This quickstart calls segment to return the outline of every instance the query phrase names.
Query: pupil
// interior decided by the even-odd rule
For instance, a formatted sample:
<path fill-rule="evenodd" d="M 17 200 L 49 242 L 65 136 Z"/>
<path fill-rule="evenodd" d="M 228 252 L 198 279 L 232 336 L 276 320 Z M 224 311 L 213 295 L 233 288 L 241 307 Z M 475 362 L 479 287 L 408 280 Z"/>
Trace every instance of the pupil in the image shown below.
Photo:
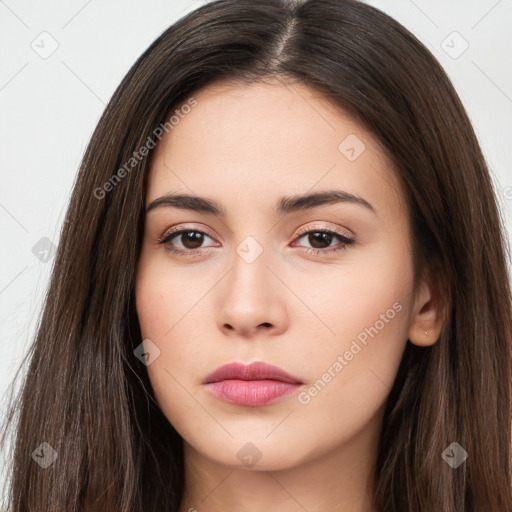
<path fill-rule="evenodd" d="M 190 231 L 182 234 L 182 241 L 185 247 L 192 249 L 199 248 L 202 244 L 203 238 L 203 234 L 198 232 Z"/>
<path fill-rule="evenodd" d="M 314 244 L 321 243 L 319 244 L 326 243 L 328 247 L 330 244 L 332 239 L 332 235 L 326 233 L 314 232 L 316 233 L 311 233 L 309 236 L 309 241 L 312 247 L 316 248 L 320 248 L 322 247 L 318 247 Z"/>

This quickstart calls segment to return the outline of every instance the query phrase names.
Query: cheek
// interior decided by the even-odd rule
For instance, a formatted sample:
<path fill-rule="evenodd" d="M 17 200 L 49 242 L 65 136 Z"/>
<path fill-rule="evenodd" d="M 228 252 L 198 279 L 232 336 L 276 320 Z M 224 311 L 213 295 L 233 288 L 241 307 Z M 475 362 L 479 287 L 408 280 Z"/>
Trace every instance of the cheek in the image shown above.
<path fill-rule="evenodd" d="M 310 318 L 311 325 L 315 327 L 315 344 L 310 344 L 305 338 L 306 345 L 312 348 L 320 343 L 323 348 L 330 347 L 340 351 L 349 349 L 352 340 L 356 339 L 364 346 L 365 342 L 370 346 L 370 340 L 380 340 L 372 345 L 376 352 L 383 349 L 388 349 L 395 339 L 400 346 L 404 333 L 406 338 L 412 294 L 412 267 L 406 246 L 400 247 L 399 240 L 394 244 L 390 242 L 374 248 L 362 249 L 351 253 L 336 267 L 326 267 L 320 272 L 304 272 L 300 279 L 288 276 L 288 280 L 296 282 L 294 292 L 302 298 L 307 308 L 298 305 L 294 320 L 300 322 L 300 315 Z"/>
<path fill-rule="evenodd" d="M 142 336 L 164 341 L 172 338 L 180 321 L 184 319 L 193 306 L 199 300 L 197 288 L 190 283 L 190 274 L 170 265 L 168 257 L 163 251 L 153 254 L 149 254 L 149 249 L 147 253 L 143 252 L 137 270 L 135 286 L 136 307 Z"/>
<path fill-rule="evenodd" d="M 181 334 L 188 319 L 187 314 L 191 309 L 194 300 L 189 289 L 180 280 L 180 272 L 174 272 L 170 275 L 169 265 L 163 264 L 158 257 L 142 259 L 137 275 L 135 291 L 136 305 L 141 334 L 143 339 L 150 339 L 158 348 L 160 352 L 160 357 L 155 363 L 147 366 L 148 373 L 156 391 L 158 382 L 164 380 L 168 381 L 170 376 L 165 370 L 173 372 L 193 356 L 194 345 Z"/>
<path fill-rule="evenodd" d="M 312 378 L 309 386 L 299 400 L 309 412 L 312 421 L 307 428 L 321 428 L 314 418 L 320 418 L 327 409 L 341 412 L 330 423 L 334 436 L 337 429 L 354 432 L 368 421 L 384 403 L 392 387 L 401 359 L 407 338 L 410 320 L 412 288 L 412 268 L 407 256 L 407 248 L 390 244 L 380 252 L 374 251 L 365 258 L 358 256 L 343 268 L 314 280 L 316 293 L 308 294 L 308 305 L 323 322 L 313 321 L 317 332 L 310 341 L 302 337 L 302 359 L 308 363 L 304 368 Z M 307 285 L 311 290 L 312 281 L 307 279 L 302 281 L 304 287 L 299 293 L 305 296 Z"/>
<path fill-rule="evenodd" d="M 201 305 L 201 298 L 209 288 L 208 284 L 192 283 L 190 273 L 182 272 L 170 265 L 165 253 L 155 254 L 145 257 L 143 252 L 138 267 L 135 284 L 136 307 L 142 338 L 151 340 L 159 351 L 159 355 L 146 368 L 157 401 L 171 424 L 183 435 L 195 423 L 200 425 L 202 418 L 196 404 L 190 395 L 202 374 L 194 375 L 195 366 L 201 368 L 204 358 L 208 356 L 198 338 L 198 326 L 203 323 L 200 317 Z"/>

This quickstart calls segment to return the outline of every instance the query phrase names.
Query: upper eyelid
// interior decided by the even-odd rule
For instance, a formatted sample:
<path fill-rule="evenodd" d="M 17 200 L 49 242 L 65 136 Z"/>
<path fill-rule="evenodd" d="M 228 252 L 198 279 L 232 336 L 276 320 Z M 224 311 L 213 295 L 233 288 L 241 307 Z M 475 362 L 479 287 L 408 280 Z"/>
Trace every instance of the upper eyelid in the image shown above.
<path fill-rule="evenodd" d="M 318 225 L 308 226 L 301 229 L 296 233 L 295 237 L 301 237 L 311 232 L 317 231 L 321 231 L 330 232 L 349 238 L 353 236 L 348 230 L 341 228 L 335 228 L 323 225 L 316 224 Z M 163 239 L 172 234 L 176 234 L 185 231 L 191 231 L 202 232 L 213 239 L 217 238 L 205 228 L 193 226 L 186 226 L 180 226 L 176 228 L 171 228 L 167 230 L 161 235 L 160 239 Z"/>
<path fill-rule="evenodd" d="M 352 238 L 353 234 L 345 228 L 341 228 L 337 227 L 335 228 L 323 225 L 317 224 L 318 225 L 308 226 L 299 230 L 296 235 L 301 237 L 305 234 L 316 231 L 326 231 L 338 234 L 339 235 L 344 236 L 348 238 Z M 316 221 L 319 222 L 321 221 Z"/>
<path fill-rule="evenodd" d="M 185 225 L 185 226 L 178 225 L 177 227 L 173 227 L 165 230 L 160 238 L 164 238 L 168 236 L 168 235 L 191 231 L 201 232 L 205 234 L 211 238 L 215 238 L 208 229 L 202 227 L 200 228 L 193 226 L 189 226 Z"/>

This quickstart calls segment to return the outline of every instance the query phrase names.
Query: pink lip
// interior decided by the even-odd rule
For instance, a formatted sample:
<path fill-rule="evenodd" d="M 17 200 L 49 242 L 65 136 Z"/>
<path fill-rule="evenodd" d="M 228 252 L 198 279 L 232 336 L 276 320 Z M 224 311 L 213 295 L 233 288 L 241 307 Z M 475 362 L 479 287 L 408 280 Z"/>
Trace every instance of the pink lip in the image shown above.
<path fill-rule="evenodd" d="M 266 404 L 280 397 L 294 392 L 303 382 L 278 367 L 262 362 L 255 362 L 248 365 L 240 363 L 231 363 L 220 367 L 202 381 L 216 397 L 226 402 L 254 407 Z"/>

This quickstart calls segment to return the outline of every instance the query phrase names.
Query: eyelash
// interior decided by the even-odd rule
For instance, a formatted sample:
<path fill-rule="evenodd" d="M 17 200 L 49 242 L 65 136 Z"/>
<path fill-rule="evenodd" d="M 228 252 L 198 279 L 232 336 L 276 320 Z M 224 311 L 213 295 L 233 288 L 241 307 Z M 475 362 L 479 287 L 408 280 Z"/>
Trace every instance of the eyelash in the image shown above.
<path fill-rule="evenodd" d="M 302 249 L 309 254 L 332 253 L 342 250 L 347 250 L 348 247 L 355 244 L 355 239 L 350 238 L 337 231 L 322 229 L 308 229 L 297 234 L 297 238 L 300 239 L 309 234 L 314 233 L 321 233 L 331 235 L 338 238 L 341 242 L 338 247 L 332 248 L 322 249 L 303 247 Z M 213 239 L 213 237 L 202 230 L 190 228 L 183 228 L 181 229 L 173 230 L 166 232 L 158 239 L 157 243 L 164 246 L 170 253 L 182 256 L 192 257 L 202 250 L 201 248 L 198 249 L 184 250 L 168 245 L 171 240 L 182 234 L 191 232 L 203 234 Z"/>

